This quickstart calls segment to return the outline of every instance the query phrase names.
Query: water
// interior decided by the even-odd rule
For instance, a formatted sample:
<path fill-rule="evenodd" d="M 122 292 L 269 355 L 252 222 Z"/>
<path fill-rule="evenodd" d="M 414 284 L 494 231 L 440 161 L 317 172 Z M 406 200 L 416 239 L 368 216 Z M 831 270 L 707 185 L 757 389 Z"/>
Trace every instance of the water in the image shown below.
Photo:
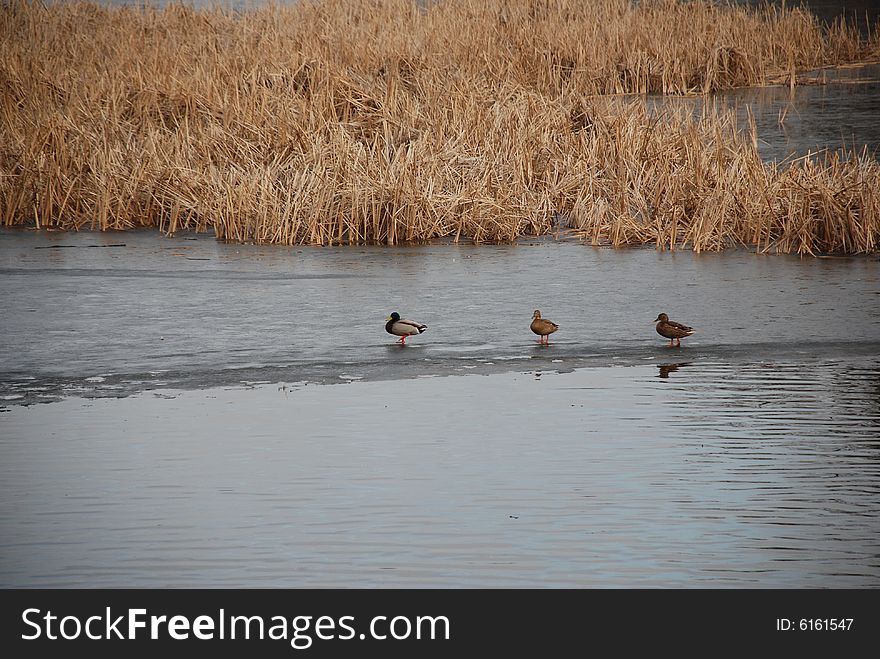
<path fill-rule="evenodd" d="M 3 278 L 0 362 L 0 586 L 585 586 L 876 587 L 880 582 L 877 548 L 880 448 L 880 264 L 875 257 L 833 259 L 599 249 L 553 240 L 512 246 L 321 249 L 224 245 L 204 235 L 164 239 L 152 233 L 72 234 L 0 231 L 0 270 Z M 679 350 L 667 348 L 650 323 L 661 310 L 698 328 Z M 383 332 L 384 319 L 393 309 L 430 325 L 404 348 Z M 562 326 L 546 348 L 527 329 L 534 307 Z"/>
<path fill-rule="evenodd" d="M 232 385 L 251 381 L 324 383 L 543 368 L 565 369 L 665 359 L 663 343 L 651 323 L 661 311 L 698 329 L 686 342 L 690 355 L 703 360 L 750 361 L 790 357 L 880 354 L 880 264 L 875 257 L 817 259 L 734 252 L 703 254 L 658 252 L 652 249 L 611 250 L 549 240 L 520 245 L 326 248 L 287 248 L 221 244 L 208 235 L 164 239 L 152 232 L 43 234 L 25 230 L 0 231 L 0 272 L 4 281 L 0 355 L 0 400 L 26 404 L 68 396 L 121 396 L 149 389 Z M 393 310 L 428 325 L 428 331 L 401 347 L 384 330 L 385 319 Z M 528 328 L 534 308 L 560 325 L 549 350 L 538 345 Z"/>
<path fill-rule="evenodd" d="M 880 461 L 880 361 L 875 358 L 747 364 L 691 362 L 675 371 L 655 365 L 586 369 L 564 374 L 515 373 L 281 389 L 276 386 L 184 392 L 170 398 L 144 394 L 120 400 L 71 400 L 35 408 L 16 407 L 3 416 L 0 582 L 3 586 L 505 587 L 877 587 L 880 577 L 877 544 Z"/>
<path fill-rule="evenodd" d="M 750 119 L 754 119 L 760 156 L 766 161 L 786 162 L 809 154 L 838 151 L 863 155 L 876 159 L 880 150 L 880 72 L 880 64 L 849 69 L 817 71 L 803 79 L 811 82 L 797 86 L 794 91 L 785 86 L 740 89 L 718 93 L 706 98 L 651 98 L 650 103 L 660 108 L 668 104 L 686 104 L 698 110 L 705 104 L 735 110 L 739 127 L 747 131 Z"/>

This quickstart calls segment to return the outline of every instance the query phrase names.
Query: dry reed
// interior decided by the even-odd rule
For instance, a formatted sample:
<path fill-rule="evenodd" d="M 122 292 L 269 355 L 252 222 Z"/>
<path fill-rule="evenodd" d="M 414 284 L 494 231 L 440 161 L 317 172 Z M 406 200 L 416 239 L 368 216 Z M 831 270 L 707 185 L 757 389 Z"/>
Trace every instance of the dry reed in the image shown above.
<path fill-rule="evenodd" d="M 0 11 L 0 223 L 101 230 L 154 226 L 170 234 L 180 229 L 213 230 L 220 239 L 287 244 L 398 243 L 444 237 L 499 241 L 569 229 L 594 244 L 684 246 L 700 251 L 750 244 L 763 251 L 875 252 L 880 224 L 880 173 L 877 162 L 863 153 L 804 159 L 786 166 L 763 164 L 728 112 L 711 110 L 696 118 L 683 109 L 650 113 L 643 101 L 599 97 L 627 93 L 701 93 L 734 86 L 761 84 L 791 72 L 876 57 L 879 43 L 861 41 L 853 28 L 841 22 L 824 29 L 810 13 L 797 9 L 750 10 L 697 2 L 604 0 L 445 0 L 421 10 L 407 0 L 328 0 L 239 12 L 224 10 L 105 8 L 85 3 L 46 6 L 24 1 L 6 2 Z"/>

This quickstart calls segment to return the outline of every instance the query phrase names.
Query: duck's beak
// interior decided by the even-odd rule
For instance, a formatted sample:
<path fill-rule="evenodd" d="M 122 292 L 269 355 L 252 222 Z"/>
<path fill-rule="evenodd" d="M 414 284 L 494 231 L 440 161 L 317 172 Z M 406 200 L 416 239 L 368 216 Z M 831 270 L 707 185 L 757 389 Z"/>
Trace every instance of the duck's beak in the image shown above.
<path fill-rule="evenodd" d="M 390 316 L 386 318 L 386 322 L 392 320 L 392 316 Z"/>

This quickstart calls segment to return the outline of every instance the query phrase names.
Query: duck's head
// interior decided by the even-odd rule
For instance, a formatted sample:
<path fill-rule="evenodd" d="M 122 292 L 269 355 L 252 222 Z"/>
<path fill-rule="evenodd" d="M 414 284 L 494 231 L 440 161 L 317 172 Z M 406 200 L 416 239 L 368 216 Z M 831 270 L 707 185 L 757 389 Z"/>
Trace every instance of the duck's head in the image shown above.
<path fill-rule="evenodd" d="M 539 310 L 535 310 L 533 314 L 533 319 L 541 319 L 541 313 Z"/>
<path fill-rule="evenodd" d="M 386 317 L 386 321 L 392 321 L 396 322 L 396 321 L 400 320 L 401 317 L 398 312 L 393 312 L 387 319 Z"/>
<path fill-rule="evenodd" d="M 660 313 L 657 318 L 653 321 L 654 323 L 659 322 L 667 322 L 669 319 L 666 313 Z"/>

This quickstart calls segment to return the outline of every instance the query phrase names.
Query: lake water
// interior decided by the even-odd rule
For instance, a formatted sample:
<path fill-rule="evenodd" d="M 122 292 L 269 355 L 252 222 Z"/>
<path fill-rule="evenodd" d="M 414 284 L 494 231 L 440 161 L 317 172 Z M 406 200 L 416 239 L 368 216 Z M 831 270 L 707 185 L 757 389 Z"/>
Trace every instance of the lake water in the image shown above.
<path fill-rule="evenodd" d="M 880 462 L 880 361 L 873 359 L 823 359 L 740 364 L 709 362 L 586 369 L 565 373 L 514 373 L 281 389 L 276 385 L 85 401 L 77 398 L 35 408 L 16 407 L 2 417 L 2 586 L 500 587 L 876 587 L 880 581 L 877 545 Z"/>
<path fill-rule="evenodd" d="M 781 163 L 812 153 L 841 151 L 863 153 L 876 159 L 880 149 L 880 66 L 875 64 L 851 69 L 817 71 L 804 78 L 810 82 L 796 87 L 794 91 L 785 86 L 739 89 L 715 94 L 707 99 L 700 97 L 676 98 L 652 97 L 649 102 L 660 109 L 668 104 L 686 104 L 698 111 L 706 103 L 719 108 L 733 108 L 736 112 L 739 126 L 744 130 L 748 128 L 750 119 L 754 119 L 758 140 L 758 151 L 765 161 L 775 160 Z"/>
<path fill-rule="evenodd" d="M 880 264 L 875 257 L 832 259 L 600 249 L 551 240 L 510 246 L 434 246 L 399 248 L 270 248 L 216 243 L 209 235 L 163 238 L 152 233 L 74 234 L 0 231 L 0 271 L 3 276 L 0 361 L 0 586 L 511 586 L 560 587 L 676 586 L 877 587 L 880 486 Z M 681 348 L 667 348 L 651 322 L 661 310 L 698 328 Z M 394 309 L 430 326 L 403 348 L 382 327 Z M 527 328 L 535 307 L 562 326 L 545 348 Z"/>

